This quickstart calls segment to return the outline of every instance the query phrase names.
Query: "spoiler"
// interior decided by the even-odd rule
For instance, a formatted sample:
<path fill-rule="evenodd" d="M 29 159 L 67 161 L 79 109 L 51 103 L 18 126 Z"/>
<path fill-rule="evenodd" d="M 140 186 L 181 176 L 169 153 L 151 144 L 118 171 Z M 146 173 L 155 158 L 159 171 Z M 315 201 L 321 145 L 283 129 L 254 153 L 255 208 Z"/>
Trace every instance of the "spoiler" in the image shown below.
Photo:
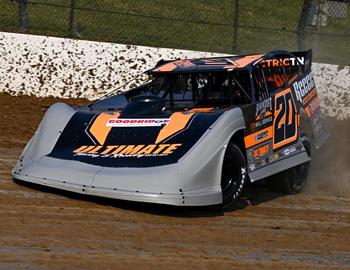
<path fill-rule="evenodd" d="M 307 51 L 302 51 L 292 52 L 292 54 L 296 57 L 297 61 L 303 62 L 305 64 L 301 65 L 304 72 L 311 70 L 312 58 L 312 51 L 311 49 Z"/>
<path fill-rule="evenodd" d="M 283 50 L 276 50 L 272 51 L 254 63 L 253 65 L 259 65 L 263 69 L 269 69 L 278 68 L 282 66 L 286 67 L 297 67 L 301 68 L 301 72 L 303 73 L 311 71 L 312 55 L 312 50 L 304 51 L 290 52 Z"/>

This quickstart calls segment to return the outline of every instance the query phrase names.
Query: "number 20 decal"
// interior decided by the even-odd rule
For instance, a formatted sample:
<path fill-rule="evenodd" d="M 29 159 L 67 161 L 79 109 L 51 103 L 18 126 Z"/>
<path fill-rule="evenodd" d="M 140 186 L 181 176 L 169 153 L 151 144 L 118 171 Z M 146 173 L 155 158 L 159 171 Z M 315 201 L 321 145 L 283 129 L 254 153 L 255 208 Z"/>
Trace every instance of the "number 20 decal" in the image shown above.
<path fill-rule="evenodd" d="M 273 134 L 273 148 L 274 150 L 297 140 L 298 136 L 298 123 L 299 117 L 294 99 L 290 88 L 289 88 L 275 95 L 275 107 L 274 111 Z"/>

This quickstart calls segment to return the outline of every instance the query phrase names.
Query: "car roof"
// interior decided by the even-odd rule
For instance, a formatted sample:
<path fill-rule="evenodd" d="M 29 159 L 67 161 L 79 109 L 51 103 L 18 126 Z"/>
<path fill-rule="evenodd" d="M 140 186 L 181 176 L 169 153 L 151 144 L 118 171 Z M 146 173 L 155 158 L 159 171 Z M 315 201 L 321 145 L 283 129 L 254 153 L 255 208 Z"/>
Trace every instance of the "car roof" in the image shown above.
<path fill-rule="evenodd" d="M 253 54 L 255 55 L 232 56 L 227 56 L 207 58 L 189 59 L 182 59 L 171 61 L 160 61 L 155 68 L 147 71 L 148 74 L 169 73 L 177 73 L 200 72 L 212 72 L 229 70 L 236 69 L 244 69 L 251 64 L 260 59 L 264 57 L 267 54 Z"/>

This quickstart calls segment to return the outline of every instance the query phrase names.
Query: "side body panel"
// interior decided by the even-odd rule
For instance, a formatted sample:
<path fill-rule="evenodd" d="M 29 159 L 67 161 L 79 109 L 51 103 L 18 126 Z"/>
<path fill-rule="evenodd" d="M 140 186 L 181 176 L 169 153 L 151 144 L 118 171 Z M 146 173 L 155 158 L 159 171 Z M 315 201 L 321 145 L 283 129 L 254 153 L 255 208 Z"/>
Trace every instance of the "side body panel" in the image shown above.
<path fill-rule="evenodd" d="M 314 134 L 314 142 L 317 148 L 324 143 L 328 136 L 322 124 L 322 115 L 314 79 L 311 70 L 311 51 L 303 52 L 294 58 L 287 57 L 268 60 L 264 60 L 258 64 L 263 77 L 267 93 L 267 84 L 272 82 L 276 85 L 280 85 L 272 94 L 265 94 L 265 98 L 255 104 L 246 106 L 244 112 L 247 127 L 244 138 L 245 142 L 249 174 L 252 182 L 300 164 L 306 162 L 310 159 L 301 141 L 300 114 L 303 109 L 311 122 Z M 286 74 L 283 67 L 288 67 L 290 72 L 293 65 L 294 65 L 295 74 L 291 73 Z M 265 69 L 271 77 L 264 76 Z M 285 87 L 281 86 L 285 81 Z"/>
<path fill-rule="evenodd" d="M 294 94 L 292 88 L 289 87 L 276 93 L 270 97 L 262 101 L 244 108 L 246 126 L 244 142 L 246 147 L 246 151 L 248 172 L 251 180 L 253 182 L 310 160 L 300 139 L 300 111 Z"/>

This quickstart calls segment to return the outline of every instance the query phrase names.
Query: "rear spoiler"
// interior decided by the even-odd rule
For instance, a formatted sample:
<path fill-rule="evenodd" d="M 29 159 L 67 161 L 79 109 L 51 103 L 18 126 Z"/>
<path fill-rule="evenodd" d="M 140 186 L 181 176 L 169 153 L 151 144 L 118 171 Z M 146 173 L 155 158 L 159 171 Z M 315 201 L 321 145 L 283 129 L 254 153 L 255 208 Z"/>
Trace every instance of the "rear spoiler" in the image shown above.
<path fill-rule="evenodd" d="M 311 70 L 312 58 L 312 51 L 311 49 L 307 51 L 303 51 L 291 52 L 296 58 L 296 62 L 297 60 L 299 64 L 300 62 L 303 70 L 303 72 Z"/>
<path fill-rule="evenodd" d="M 304 51 L 290 52 L 283 50 L 276 50 L 268 53 L 257 61 L 252 64 L 255 65 L 260 65 L 264 69 L 277 68 L 281 66 L 287 67 L 290 66 L 296 66 L 300 67 L 303 73 L 311 71 L 312 55 L 312 50 Z"/>

